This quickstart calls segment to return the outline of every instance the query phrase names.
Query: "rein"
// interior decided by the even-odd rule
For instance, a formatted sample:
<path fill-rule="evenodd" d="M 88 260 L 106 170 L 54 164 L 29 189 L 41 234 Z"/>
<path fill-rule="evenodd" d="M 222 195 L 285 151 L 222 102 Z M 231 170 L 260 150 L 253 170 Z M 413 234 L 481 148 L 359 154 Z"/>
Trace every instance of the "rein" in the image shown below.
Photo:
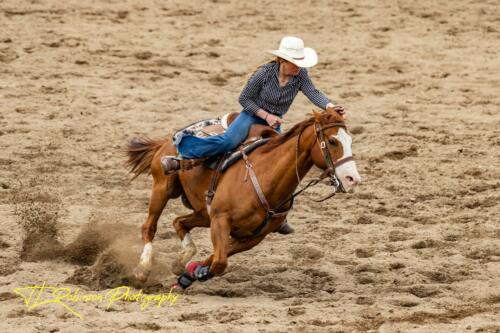
<path fill-rule="evenodd" d="M 345 190 L 335 174 L 336 167 L 353 160 L 352 156 L 333 161 L 326 141 L 325 140 L 323 130 L 332 127 L 340 127 L 346 129 L 345 123 L 339 122 L 332 123 L 322 127 L 319 122 L 314 122 L 315 128 L 316 138 L 315 142 L 318 142 L 327 167 L 319 177 L 313 179 L 305 186 L 301 189 L 296 191 L 287 199 L 281 202 L 276 208 L 272 209 L 269 204 L 261 188 L 254 170 L 246 154 L 242 152 L 247 170 L 245 181 L 249 175 L 256 193 L 263 207 L 266 211 L 266 216 L 264 220 L 252 233 L 252 235 L 245 237 L 234 237 L 240 240 L 249 240 L 257 237 L 260 233 L 268 224 L 270 219 L 277 217 L 286 216 L 293 207 L 294 199 L 308 188 L 316 185 L 328 176 L 333 187 L 333 192 L 322 198 L 318 199 L 310 199 L 316 202 L 322 202 L 334 196 L 339 190 L 345 193 Z M 300 177 L 298 171 L 298 154 L 300 139 L 305 127 L 299 134 L 297 139 L 295 169 L 298 182 L 300 184 Z M 288 203 L 291 203 L 287 209 L 282 210 L 282 207 Z"/>

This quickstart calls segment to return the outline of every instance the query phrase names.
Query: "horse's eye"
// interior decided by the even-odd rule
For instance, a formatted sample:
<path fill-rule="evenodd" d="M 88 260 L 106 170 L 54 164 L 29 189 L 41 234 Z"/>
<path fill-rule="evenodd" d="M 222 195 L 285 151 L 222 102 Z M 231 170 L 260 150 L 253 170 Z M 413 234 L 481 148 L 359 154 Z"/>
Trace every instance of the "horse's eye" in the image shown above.
<path fill-rule="evenodd" d="M 335 146 L 336 144 L 336 140 L 335 139 L 330 137 L 328 140 L 330 144 L 330 145 Z"/>

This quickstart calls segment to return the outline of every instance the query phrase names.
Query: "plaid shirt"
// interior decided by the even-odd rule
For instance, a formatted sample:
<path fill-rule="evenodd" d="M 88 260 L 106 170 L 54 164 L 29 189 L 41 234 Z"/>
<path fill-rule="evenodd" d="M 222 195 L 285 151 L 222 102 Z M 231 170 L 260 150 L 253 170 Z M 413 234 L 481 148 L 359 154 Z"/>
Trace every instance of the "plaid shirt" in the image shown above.
<path fill-rule="evenodd" d="M 243 106 L 243 110 L 252 115 L 254 115 L 259 109 L 263 109 L 277 116 L 281 117 L 287 112 L 299 90 L 303 92 L 313 104 L 324 110 L 327 104 L 331 101 L 316 89 L 309 77 L 307 70 L 305 68 L 301 68 L 297 76 L 292 76 L 289 81 L 284 87 L 280 87 L 278 79 L 279 73 L 279 64 L 275 61 L 262 66 L 254 73 L 241 93 L 239 99 L 239 103 Z"/>

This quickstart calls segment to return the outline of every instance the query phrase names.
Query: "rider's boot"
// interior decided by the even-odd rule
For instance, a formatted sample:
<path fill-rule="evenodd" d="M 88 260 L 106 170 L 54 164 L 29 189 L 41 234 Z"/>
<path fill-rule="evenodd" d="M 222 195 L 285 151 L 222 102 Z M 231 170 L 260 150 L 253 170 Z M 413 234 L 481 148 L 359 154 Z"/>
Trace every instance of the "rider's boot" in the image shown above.
<path fill-rule="evenodd" d="M 173 174 L 179 170 L 180 170 L 180 163 L 181 159 L 175 156 L 163 156 L 161 159 L 161 165 L 165 175 Z"/>
<path fill-rule="evenodd" d="M 200 159 L 183 159 L 179 157 L 175 156 L 168 155 L 161 158 L 161 165 L 165 175 L 169 175 L 174 173 L 180 170 L 188 170 L 200 164 L 205 160 L 204 158 Z"/>

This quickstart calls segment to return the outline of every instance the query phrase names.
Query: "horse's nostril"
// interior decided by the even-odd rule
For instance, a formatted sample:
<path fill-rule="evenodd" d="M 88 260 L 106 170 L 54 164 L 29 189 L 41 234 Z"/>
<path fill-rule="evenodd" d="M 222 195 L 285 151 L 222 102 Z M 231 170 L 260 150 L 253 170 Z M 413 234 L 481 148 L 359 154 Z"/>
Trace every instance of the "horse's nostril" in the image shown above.
<path fill-rule="evenodd" d="M 346 176 L 346 180 L 350 183 L 353 183 L 354 181 L 353 177 L 349 176 Z"/>

